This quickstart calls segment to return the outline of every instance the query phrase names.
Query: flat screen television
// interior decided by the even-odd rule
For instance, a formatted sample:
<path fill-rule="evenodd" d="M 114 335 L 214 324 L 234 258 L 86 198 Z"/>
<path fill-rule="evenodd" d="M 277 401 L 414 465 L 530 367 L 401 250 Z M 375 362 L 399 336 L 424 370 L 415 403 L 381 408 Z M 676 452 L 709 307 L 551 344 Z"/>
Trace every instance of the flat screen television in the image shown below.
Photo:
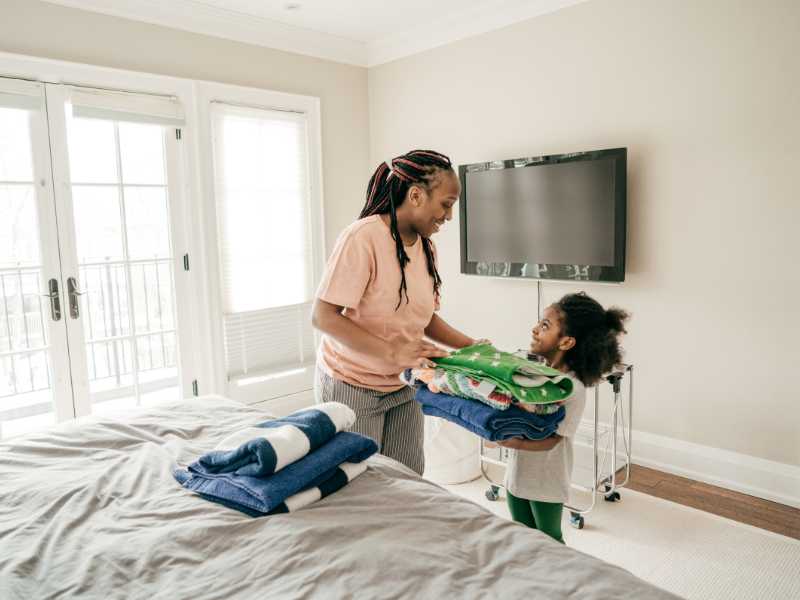
<path fill-rule="evenodd" d="M 458 167 L 462 188 L 460 202 L 461 270 L 464 274 L 556 280 L 623 282 L 625 275 L 626 222 L 626 148 L 611 149 L 469 164 Z"/>

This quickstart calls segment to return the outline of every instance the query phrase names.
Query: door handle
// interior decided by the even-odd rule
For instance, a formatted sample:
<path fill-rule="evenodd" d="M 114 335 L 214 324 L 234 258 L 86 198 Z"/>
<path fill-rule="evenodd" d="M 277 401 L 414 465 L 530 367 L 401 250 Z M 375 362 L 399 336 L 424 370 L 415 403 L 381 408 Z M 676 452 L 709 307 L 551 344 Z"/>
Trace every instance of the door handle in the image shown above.
<path fill-rule="evenodd" d="M 85 292 L 79 289 L 75 277 L 69 277 L 67 281 L 70 317 L 74 319 L 79 318 L 80 314 L 79 301 L 78 296 L 83 295 Z"/>
<path fill-rule="evenodd" d="M 53 321 L 59 321 L 61 317 L 60 297 L 58 284 L 58 280 L 52 277 L 48 282 L 48 294 L 40 294 L 41 296 L 50 300 L 51 317 Z"/>

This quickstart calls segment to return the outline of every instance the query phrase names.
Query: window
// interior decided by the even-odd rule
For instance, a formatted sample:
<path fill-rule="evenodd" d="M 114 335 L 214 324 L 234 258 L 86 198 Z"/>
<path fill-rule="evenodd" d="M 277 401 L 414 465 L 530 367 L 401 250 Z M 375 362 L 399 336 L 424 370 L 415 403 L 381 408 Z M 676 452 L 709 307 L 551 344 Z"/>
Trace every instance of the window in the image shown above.
<path fill-rule="evenodd" d="M 318 262 L 314 256 L 322 251 L 315 232 L 316 211 L 312 193 L 309 142 L 309 118 L 306 112 L 247 107 L 216 101 L 210 103 L 213 142 L 214 192 L 218 231 L 223 332 L 226 375 L 229 381 L 238 382 L 233 388 L 253 382 L 264 383 L 310 370 L 314 362 L 315 339 L 309 318 L 317 276 Z M 309 388 L 307 381 L 292 392 Z"/>

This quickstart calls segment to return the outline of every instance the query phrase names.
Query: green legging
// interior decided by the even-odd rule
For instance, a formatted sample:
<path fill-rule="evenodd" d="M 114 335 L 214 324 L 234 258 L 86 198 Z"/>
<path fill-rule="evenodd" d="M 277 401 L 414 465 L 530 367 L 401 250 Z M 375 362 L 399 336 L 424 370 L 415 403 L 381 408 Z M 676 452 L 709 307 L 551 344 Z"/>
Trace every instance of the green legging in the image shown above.
<path fill-rule="evenodd" d="M 561 520 L 563 507 L 563 503 L 552 503 L 522 499 L 517 497 L 506 491 L 508 506 L 513 520 L 534 529 L 538 529 L 562 544 L 564 543 L 561 527 Z"/>

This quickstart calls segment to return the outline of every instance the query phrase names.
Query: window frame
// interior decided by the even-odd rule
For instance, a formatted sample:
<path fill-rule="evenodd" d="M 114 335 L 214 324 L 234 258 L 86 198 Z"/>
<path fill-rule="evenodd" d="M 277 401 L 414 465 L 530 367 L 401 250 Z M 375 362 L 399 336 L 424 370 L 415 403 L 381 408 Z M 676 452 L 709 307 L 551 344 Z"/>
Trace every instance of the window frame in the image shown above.
<path fill-rule="evenodd" d="M 209 286 L 208 300 L 212 317 L 211 346 L 214 356 L 216 388 L 229 397 L 252 403 L 309 390 L 313 388 L 314 366 L 282 376 L 278 373 L 262 373 L 229 378 L 226 369 L 224 347 L 222 287 L 222 271 L 219 253 L 219 237 L 216 212 L 214 156 L 211 105 L 216 102 L 258 109 L 304 112 L 307 119 L 307 138 L 309 193 L 309 211 L 312 252 L 312 285 L 315 290 L 321 279 L 325 263 L 324 212 L 322 188 L 322 155 L 320 99 L 315 97 L 209 82 L 196 82 L 197 111 L 199 120 L 198 145 L 200 152 L 200 171 L 203 175 L 202 187 L 204 191 L 202 207 L 205 214 L 203 236 L 206 241 L 207 267 Z M 247 380 L 255 381 L 253 385 L 242 387 Z"/>
<path fill-rule="evenodd" d="M 181 193 L 184 210 L 175 226 L 181 229 L 183 244 L 173 248 L 175 259 L 189 256 L 189 271 L 176 269 L 175 274 L 184 280 L 175 284 L 188 286 L 189 304 L 183 308 L 191 329 L 191 342 L 180 339 L 183 396 L 191 396 L 196 381 L 198 394 L 218 394 L 230 396 L 222 344 L 222 320 L 216 218 L 213 182 L 213 153 L 209 107 L 211 99 L 249 106 L 306 112 L 308 116 L 308 141 L 311 220 L 313 250 L 314 286 L 318 284 L 324 267 L 325 247 L 323 212 L 322 150 L 320 100 L 316 97 L 90 65 L 9 53 L 0 52 L 0 72 L 3 76 L 48 84 L 71 85 L 176 97 L 184 108 L 185 124 L 181 129 L 180 167 L 183 173 Z M 310 388 L 313 376 L 312 372 L 300 378 L 286 378 L 275 390 L 283 395 Z"/>

